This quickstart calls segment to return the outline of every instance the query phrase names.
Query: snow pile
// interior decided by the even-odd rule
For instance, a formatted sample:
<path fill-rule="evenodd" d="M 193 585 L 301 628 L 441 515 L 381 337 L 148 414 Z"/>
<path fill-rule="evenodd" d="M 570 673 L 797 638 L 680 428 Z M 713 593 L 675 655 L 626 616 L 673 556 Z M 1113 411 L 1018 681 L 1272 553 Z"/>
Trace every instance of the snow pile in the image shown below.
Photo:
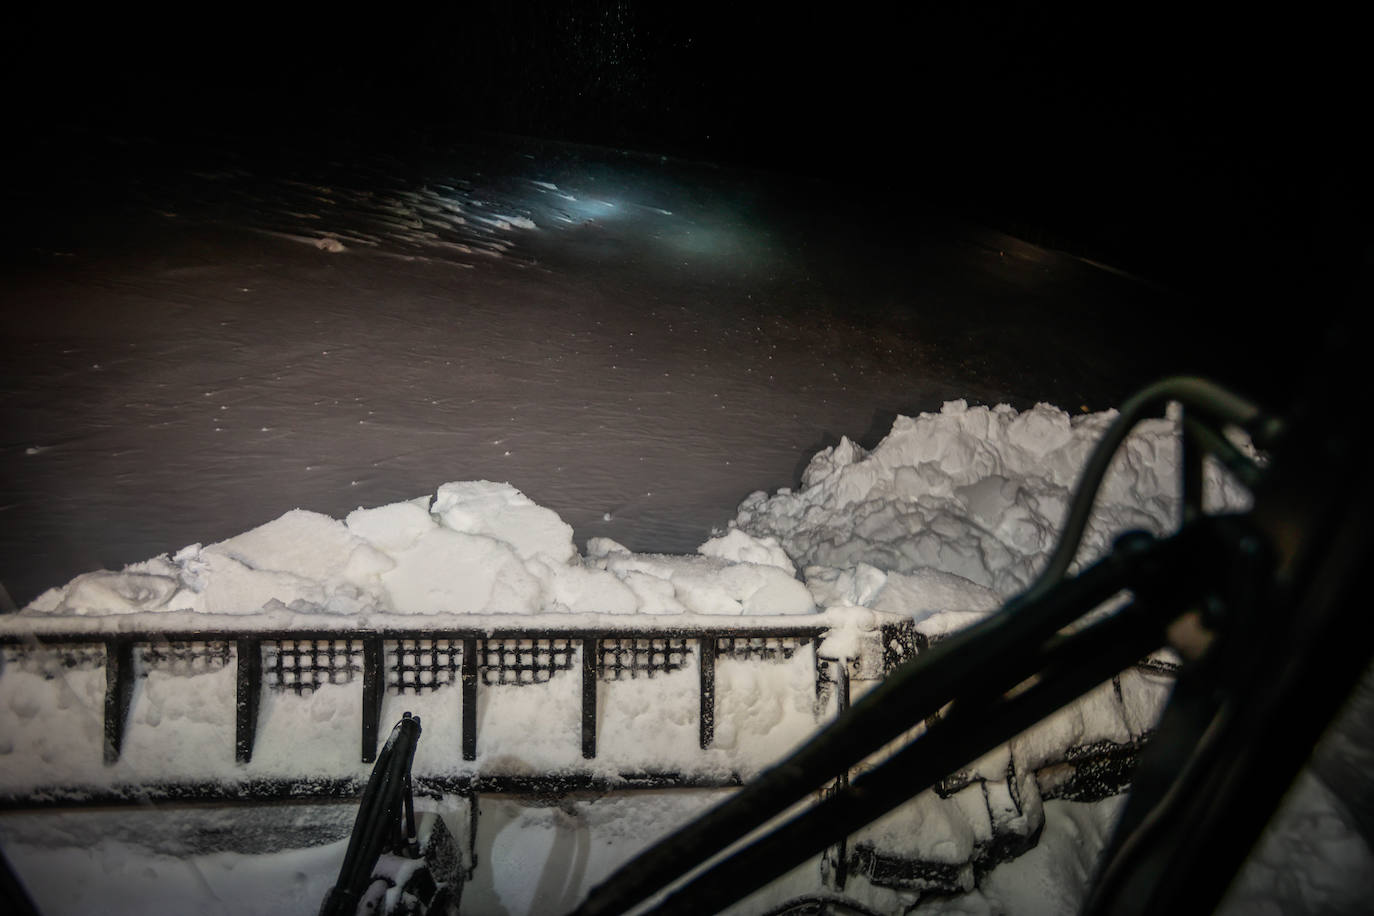
<path fill-rule="evenodd" d="M 637 554 L 606 538 L 593 538 L 580 556 L 569 524 L 507 483 L 476 481 L 446 483 L 435 496 L 354 511 L 341 521 L 299 508 L 237 537 L 131 565 L 121 572 L 91 572 L 41 595 L 24 612 L 91 616 L 152 610 L 244 615 L 274 609 L 337 615 L 463 613 L 804 614 L 821 607 L 860 606 L 912 615 L 932 627 L 960 625 L 995 608 L 1028 585 L 1052 547 L 1081 466 L 1115 412 L 1074 417 L 1045 404 L 1020 413 L 1007 406 L 971 408 L 957 400 L 938 413 L 897 419 L 891 433 L 869 454 L 847 439 L 813 457 L 800 490 L 748 496 L 727 532 L 704 543 L 696 556 Z M 1084 542 L 1084 556 L 1100 555 L 1113 535 L 1128 527 L 1167 532 L 1178 518 L 1178 444 L 1174 419 L 1145 421 L 1125 443 L 1104 482 Z M 1213 467 L 1208 470 L 1210 507 L 1244 505 L 1245 492 Z"/>
<path fill-rule="evenodd" d="M 133 564 L 121 572 L 92 572 L 41 595 L 23 611 L 30 614 L 97 615 L 157 611 L 239 614 L 279 611 L 341 615 L 466 613 L 479 614 L 593 613 L 809 614 L 816 606 L 777 546 L 739 533 L 707 544 L 699 557 L 633 554 L 612 540 L 594 539 L 586 559 L 575 550 L 572 527 L 507 483 L 470 481 L 444 484 L 433 497 L 355 511 L 342 521 L 299 508 L 241 535 L 210 546 L 192 545 L 174 554 Z"/>
<path fill-rule="evenodd" d="M 1115 412 L 1075 417 L 1044 404 L 1020 413 L 1007 406 L 974 408 L 955 400 L 938 413 L 897 419 L 891 433 L 869 454 L 847 439 L 813 457 L 800 490 L 748 496 L 727 532 L 704 543 L 696 556 L 637 554 L 606 538 L 591 539 L 584 558 L 574 546 L 572 527 L 507 483 L 472 481 L 443 484 L 435 496 L 355 511 L 342 521 L 301 509 L 231 539 L 134 564 L 120 572 L 92 572 L 45 593 L 24 610 L 29 613 L 83 615 L 176 610 L 218 614 L 242 614 L 284 608 L 295 612 L 349 615 L 454 613 L 799 614 L 830 606 L 860 606 L 929 618 L 939 613 L 948 628 L 988 612 L 1030 583 L 1052 546 L 1081 467 Z M 1169 531 L 1178 516 L 1178 443 L 1174 419 L 1143 422 L 1121 449 L 1104 482 L 1084 542 L 1084 555 L 1095 556 L 1124 528 Z M 1244 491 L 1210 466 L 1207 491 L 1212 508 L 1244 505 Z"/>
<path fill-rule="evenodd" d="M 920 633 L 934 639 L 977 621 L 1031 584 L 1048 558 L 1088 457 L 1116 415 L 1115 411 L 1075 417 L 1044 403 L 1021 413 L 1005 405 L 989 408 L 954 400 L 936 414 L 897 418 L 891 432 L 869 453 L 847 439 L 817 454 L 805 469 L 801 489 L 749 495 L 722 540 L 741 536 L 779 547 L 800 568 L 817 604 L 823 608 L 860 607 L 912 616 Z M 1167 701 L 1172 679 L 1145 670 L 1127 670 L 948 780 L 945 798 L 929 790 L 850 838 L 862 874 L 865 859 L 924 863 L 927 877 L 908 885 L 906 893 L 971 891 L 977 873 L 1034 845 L 1045 824 L 1045 800 L 1062 792 L 1076 774 L 1064 761 L 1103 748 L 1133 748 L 1147 737 Z M 1081 563 L 1100 557 L 1120 531 L 1141 528 L 1162 536 L 1176 528 L 1181 515 L 1178 416 L 1140 423 L 1116 454 L 1100 490 L 1078 555 Z M 1244 508 L 1249 494 L 1209 463 L 1204 483 L 1208 511 Z"/>
<path fill-rule="evenodd" d="M 1117 412 L 1111 411 L 1075 417 L 1044 403 L 1021 413 L 1005 405 L 971 408 L 963 400 L 947 402 L 940 413 L 897 418 L 891 431 L 870 454 L 846 438 L 816 455 L 805 470 L 801 490 L 751 494 L 741 505 L 730 530 L 777 543 L 800 568 L 822 606 L 842 602 L 909 612 L 919 619 L 936 611 L 986 612 L 1029 586 L 1051 551 L 1084 463 Z M 1118 451 L 1099 493 L 1079 558 L 1098 557 L 1120 531 L 1135 528 L 1162 534 L 1178 526 L 1180 445 L 1175 417 L 1143 421 Z M 1246 491 L 1209 463 L 1205 490 L 1208 511 L 1245 506 Z"/>

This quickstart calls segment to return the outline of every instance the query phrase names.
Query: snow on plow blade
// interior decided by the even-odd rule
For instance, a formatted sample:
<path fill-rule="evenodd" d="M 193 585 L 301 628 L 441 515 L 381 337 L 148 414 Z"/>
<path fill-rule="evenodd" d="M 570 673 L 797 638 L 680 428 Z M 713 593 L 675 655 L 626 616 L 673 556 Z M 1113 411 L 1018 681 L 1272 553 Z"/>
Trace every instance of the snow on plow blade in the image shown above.
<path fill-rule="evenodd" d="M 261 802 L 357 797 L 379 750 L 381 725 L 412 711 L 426 723 L 412 769 L 417 795 L 459 799 L 473 826 L 452 833 L 475 843 L 479 794 L 557 798 L 579 792 L 736 787 L 771 765 L 938 635 L 920 633 L 908 617 L 863 610 L 834 610 L 808 616 L 737 618 L 683 614 L 661 619 L 579 615 L 527 617 L 455 615 L 322 621 L 318 615 L 129 614 L 117 617 L 1 618 L 0 729 L 9 744 L 0 755 L 0 808 L 21 809 L 151 801 Z M 950 891 L 969 886 L 973 874 L 1032 847 L 1040 831 L 1040 797 L 1098 798 L 1121 791 L 1146 727 L 1108 736 L 1084 734 L 1019 772 L 1011 757 L 952 775 L 916 805 L 947 804 L 963 809 L 978 795 L 988 806 L 974 843 L 957 862 L 918 847 L 896 847 L 860 833 L 825 857 L 824 884 L 839 891 L 852 874 L 889 888 Z M 1105 685 L 1106 703 L 1123 696 L 1120 682 Z M 1122 678 L 1163 675 L 1137 669 Z M 1127 683 L 1128 700 L 1141 686 Z"/>
<path fill-rule="evenodd" d="M 837 622 L 833 614 L 736 620 L 685 614 L 670 624 L 567 614 L 554 626 L 547 618 L 435 616 L 365 626 L 286 614 L 224 617 L 207 627 L 207 615 L 135 614 L 112 618 L 0 618 L 5 667 L 0 682 L 10 757 L 0 776 L 0 802 L 9 807 L 157 799 L 249 800 L 354 795 L 379 747 L 379 723 L 394 719 L 402 707 L 425 716 L 427 738 L 415 763 L 416 786 L 437 792 L 541 790 L 627 786 L 722 786 L 736 784 L 787 748 L 749 745 L 749 729 L 726 720 L 737 704 L 728 687 L 752 678 L 751 688 L 786 692 L 806 683 L 808 727 L 843 704 L 851 679 L 875 679 L 912 653 L 912 623 L 899 617 L 863 612 L 872 621 L 851 658 L 826 658 L 821 646 Z M 804 738 L 797 697 L 785 697 L 785 715 L 758 734 L 770 741 Z M 651 727 L 656 747 L 644 747 L 642 732 Z"/>

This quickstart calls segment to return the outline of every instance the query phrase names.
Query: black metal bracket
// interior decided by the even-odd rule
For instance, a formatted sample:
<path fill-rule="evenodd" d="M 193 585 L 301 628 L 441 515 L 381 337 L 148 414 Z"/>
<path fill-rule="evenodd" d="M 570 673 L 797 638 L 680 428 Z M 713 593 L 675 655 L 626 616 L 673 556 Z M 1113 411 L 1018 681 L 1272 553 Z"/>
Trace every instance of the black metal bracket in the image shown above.
<path fill-rule="evenodd" d="M 116 763 L 120 757 L 128 713 L 132 697 L 134 680 L 133 659 L 133 643 L 128 637 L 105 640 L 106 654 L 105 664 L 106 676 L 103 759 L 107 766 Z"/>

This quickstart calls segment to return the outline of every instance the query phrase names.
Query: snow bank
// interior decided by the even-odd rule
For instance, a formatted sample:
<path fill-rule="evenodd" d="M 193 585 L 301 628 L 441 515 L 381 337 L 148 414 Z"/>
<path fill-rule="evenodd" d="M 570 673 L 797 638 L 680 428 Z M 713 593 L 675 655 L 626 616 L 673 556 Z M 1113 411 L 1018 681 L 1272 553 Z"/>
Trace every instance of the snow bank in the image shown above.
<path fill-rule="evenodd" d="M 174 554 L 133 564 L 119 572 L 92 572 L 46 592 L 24 609 L 25 614 L 98 616 L 143 612 L 181 612 L 240 616 L 275 611 L 360 617 L 385 614 L 687 613 L 716 614 L 808 614 L 817 610 L 809 592 L 797 579 L 780 546 L 739 533 L 707 543 L 698 557 L 633 554 L 614 542 L 594 539 L 586 559 L 575 549 L 572 527 L 507 483 L 471 481 L 443 484 L 435 496 L 355 511 L 342 521 L 299 508 L 243 534 L 209 546 L 191 545 Z"/>
<path fill-rule="evenodd" d="M 1073 417 L 1044 403 L 1024 412 L 953 401 L 937 414 L 898 418 L 891 432 L 870 454 L 847 439 L 813 457 L 799 489 L 749 495 L 726 531 L 706 541 L 695 556 L 637 554 L 606 538 L 591 539 L 585 558 L 575 549 L 572 527 L 507 483 L 472 481 L 443 484 L 435 496 L 355 511 L 342 521 L 301 509 L 225 541 L 134 564 L 119 572 L 91 572 L 44 593 L 23 611 L 30 614 L 99 615 L 153 611 L 248 615 L 276 609 L 338 615 L 462 613 L 803 614 L 820 607 L 859 606 L 910 614 L 934 632 L 955 627 L 994 608 L 1029 584 L 1050 550 L 1081 467 L 1115 412 Z M 1104 483 L 1084 541 L 1084 558 L 1101 553 L 1115 533 L 1130 527 L 1167 532 L 1178 518 L 1178 445 L 1174 419 L 1145 421 L 1122 447 Z M 1214 467 L 1208 468 L 1208 491 L 1211 507 L 1244 505 L 1245 493 Z"/>
<path fill-rule="evenodd" d="M 903 607 L 919 614 L 942 610 L 983 612 L 1026 588 L 1049 555 L 1083 464 L 1116 413 L 1111 411 L 1074 417 L 1045 403 L 1021 413 L 1005 405 L 971 408 L 961 400 L 946 403 L 940 413 L 897 418 L 890 433 L 869 453 L 847 439 L 817 454 L 806 467 L 800 491 L 754 492 L 741 505 L 730 529 L 779 546 L 800 568 L 823 604 L 841 600 L 873 607 Z M 1179 517 L 1179 449 L 1176 418 L 1143 421 L 1118 452 L 1099 493 L 1080 557 L 1086 560 L 1100 555 L 1119 531 L 1137 527 L 1161 534 L 1175 528 Z M 1211 464 L 1206 477 L 1207 509 L 1242 507 L 1246 492 Z"/>

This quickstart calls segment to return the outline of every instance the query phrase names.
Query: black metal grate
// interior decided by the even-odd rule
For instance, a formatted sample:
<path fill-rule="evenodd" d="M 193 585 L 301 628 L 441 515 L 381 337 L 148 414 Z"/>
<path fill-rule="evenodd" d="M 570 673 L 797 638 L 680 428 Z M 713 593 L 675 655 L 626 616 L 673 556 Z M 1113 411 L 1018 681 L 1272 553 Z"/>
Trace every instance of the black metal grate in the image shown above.
<path fill-rule="evenodd" d="M 767 661 L 790 660 L 797 651 L 813 641 L 810 637 L 739 637 L 723 636 L 716 639 L 718 657 L 749 661 Z"/>
<path fill-rule="evenodd" d="M 602 679 L 611 681 L 642 677 L 652 678 L 657 674 L 665 674 L 684 668 L 689 657 L 688 642 L 687 638 L 633 638 L 609 639 L 600 641 L 600 674 Z"/>
<path fill-rule="evenodd" d="M 139 676 L 146 676 L 150 669 L 156 669 L 178 676 L 189 676 L 221 670 L 230 664 L 232 657 L 229 641 L 177 641 L 173 642 L 152 643 L 143 647 L 139 653 L 143 663 L 139 670 Z"/>
<path fill-rule="evenodd" d="M 462 640 L 424 639 L 416 640 L 402 639 L 387 645 L 387 690 L 393 694 L 415 693 L 420 694 L 457 683 L 460 679 L 462 659 Z"/>
<path fill-rule="evenodd" d="M 882 629 L 883 643 L 883 674 L 887 675 L 914 656 L 918 651 L 924 648 L 918 644 L 918 640 L 914 638 L 911 630 L 885 625 Z"/>
<path fill-rule="evenodd" d="M 303 639 L 264 642 L 264 672 L 268 687 L 280 691 L 291 691 L 305 696 L 322 686 L 348 684 L 358 675 L 362 666 L 363 643 L 359 640 L 321 640 Z"/>
<path fill-rule="evenodd" d="M 104 667 L 106 651 L 103 645 L 50 645 L 33 647 L 17 645 L 5 645 L 3 652 L 4 666 L 14 665 L 18 670 L 39 675 L 50 681 L 62 676 L 65 671 L 79 668 L 86 669 Z"/>
<path fill-rule="evenodd" d="M 533 639 L 490 639 L 482 641 L 479 650 L 479 660 L 483 683 L 487 685 L 528 685 L 548 682 L 556 672 L 569 670 L 573 667 L 575 656 L 574 641 L 570 639 L 544 638 Z"/>

